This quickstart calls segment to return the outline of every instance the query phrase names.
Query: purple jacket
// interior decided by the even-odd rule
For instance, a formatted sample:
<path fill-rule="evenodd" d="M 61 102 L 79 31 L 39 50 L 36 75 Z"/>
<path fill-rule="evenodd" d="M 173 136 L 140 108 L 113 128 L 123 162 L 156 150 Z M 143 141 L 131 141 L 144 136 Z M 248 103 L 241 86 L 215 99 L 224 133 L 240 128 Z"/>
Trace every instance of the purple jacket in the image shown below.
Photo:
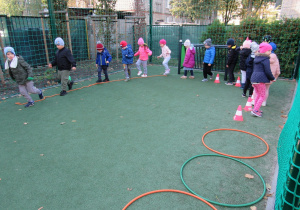
<path fill-rule="evenodd" d="M 270 58 L 268 55 L 260 53 L 255 56 L 253 68 L 253 72 L 251 78 L 251 83 L 270 83 L 270 80 L 274 80 L 275 79 L 271 71 L 270 66 Z"/>
<path fill-rule="evenodd" d="M 194 68 L 195 62 L 195 54 L 196 52 L 194 47 L 192 47 L 194 46 L 190 47 L 187 49 L 184 61 L 183 66 L 189 68 Z"/>

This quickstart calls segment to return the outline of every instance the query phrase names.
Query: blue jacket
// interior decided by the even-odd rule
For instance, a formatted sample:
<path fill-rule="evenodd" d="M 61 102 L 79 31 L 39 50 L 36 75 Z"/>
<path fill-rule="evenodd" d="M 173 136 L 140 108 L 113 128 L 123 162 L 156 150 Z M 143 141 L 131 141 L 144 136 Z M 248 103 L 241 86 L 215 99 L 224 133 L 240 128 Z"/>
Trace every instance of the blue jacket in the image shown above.
<path fill-rule="evenodd" d="M 104 49 L 101 53 L 97 52 L 96 64 L 100 65 L 98 66 L 104 65 L 108 65 L 106 66 L 110 65 L 105 62 L 107 61 L 111 62 L 112 58 L 107 49 L 105 47 Z"/>
<path fill-rule="evenodd" d="M 270 66 L 270 58 L 268 55 L 260 53 L 261 54 L 257 54 L 254 60 L 253 73 L 251 77 L 251 83 L 270 83 L 270 80 L 274 80 L 275 79 L 271 71 Z"/>
<path fill-rule="evenodd" d="M 215 56 L 215 47 L 211 46 L 210 48 L 206 49 L 203 62 L 209 64 L 213 64 Z"/>
<path fill-rule="evenodd" d="M 253 66 L 254 58 L 250 57 L 252 56 L 250 54 L 246 60 L 246 79 L 249 79 L 250 81 L 253 71 Z"/>
<path fill-rule="evenodd" d="M 122 63 L 125 64 L 131 64 L 133 63 L 133 59 L 134 55 L 131 45 L 129 44 L 126 49 L 122 49 Z"/>

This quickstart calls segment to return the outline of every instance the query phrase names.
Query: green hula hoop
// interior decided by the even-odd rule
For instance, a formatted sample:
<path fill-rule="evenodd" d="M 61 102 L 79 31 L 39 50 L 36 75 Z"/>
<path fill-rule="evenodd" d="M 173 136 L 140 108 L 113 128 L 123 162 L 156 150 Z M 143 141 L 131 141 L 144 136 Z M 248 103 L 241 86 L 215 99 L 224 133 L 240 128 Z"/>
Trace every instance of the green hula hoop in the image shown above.
<path fill-rule="evenodd" d="M 211 203 L 222 206 L 229 207 L 243 207 L 252 205 L 260 201 L 264 197 L 266 190 L 266 185 L 264 180 L 262 177 L 254 168 L 247 164 L 237 159 L 231 157 L 215 154 L 204 154 L 200 155 L 197 155 L 189 159 L 182 165 L 180 173 L 181 179 L 181 180 L 186 188 L 192 193 L 197 196 Z M 231 204 L 221 203 L 214 201 L 208 199 L 201 196 L 192 190 L 185 182 L 183 178 L 183 170 L 187 163 L 194 159 L 198 157 L 202 157 L 204 156 L 210 156 L 221 157 L 233 160 L 238 162 L 246 166 L 252 170 L 258 175 L 261 180 L 263 184 L 264 188 L 262 195 L 256 200 L 255 201 L 243 204 Z"/>

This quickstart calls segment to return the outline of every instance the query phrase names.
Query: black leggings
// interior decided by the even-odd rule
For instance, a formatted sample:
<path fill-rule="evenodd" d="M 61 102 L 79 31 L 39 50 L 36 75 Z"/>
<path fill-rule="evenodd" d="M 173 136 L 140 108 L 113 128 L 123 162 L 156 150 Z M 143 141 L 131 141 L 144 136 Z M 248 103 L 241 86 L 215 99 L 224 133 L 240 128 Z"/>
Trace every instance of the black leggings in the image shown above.
<path fill-rule="evenodd" d="M 187 72 L 190 71 L 192 77 L 193 76 L 194 76 L 193 70 L 184 70 L 184 76 L 187 76 Z"/>
<path fill-rule="evenodd" d="M 211 75 L 213 75 L 211 71 L 212 67 L 212 65 L 210 66 L 208 66 L 208 63 L 204 63 L 203 68 L 203 75 L 205 79 L 207 79 L 207 75 L 213 76 Z"/>
<path fill-rule="evenodd" d="M 253 93 L 253 87 L 251 83 L 250 79 L 246 79 L 246 81 L 243 89 L 243 93 L 246 95 L 248 88 L 250 88 L 249 91 L 249 95 L 251 95 L 252 97 Z"/>

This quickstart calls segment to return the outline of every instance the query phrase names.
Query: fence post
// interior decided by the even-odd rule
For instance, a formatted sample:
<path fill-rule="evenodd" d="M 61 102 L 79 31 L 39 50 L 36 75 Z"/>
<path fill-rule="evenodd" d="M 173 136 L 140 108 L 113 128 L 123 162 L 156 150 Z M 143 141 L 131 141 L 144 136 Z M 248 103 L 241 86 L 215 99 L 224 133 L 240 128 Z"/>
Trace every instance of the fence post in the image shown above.
<path fill-rule="evenodd" d="M 152 14 L 153 16 L 152 12 L 153 14 L 152 7 L 153 5 L 152 0 L 149 0 L 150 7 L 149 8 L 149 40 L 150 38 L 149 43 L 149 47 L 152 51 L 152 22 L 153 18 Z M 152 62 L 152 56 L 150 56 L 149 62 Z"/>
<path fill-rule="evenodd" d="M 49 58 L 48 50 L 46 37 L 44 24 L 43 17 L 41 17 L 41 22 L 43 35 L 43 39 L 44 43 L 46 56 L 47 62 L 48 65 L 50 63 Z"/>
<path fill-rule="evenodd" d="M 182 40 L 179 40 L 178 49 L 179 52 L 178 57 L 178 74 L 180 74 L 181 66 L 181 60 L 182 46 Z"/>
<path fill-rule="evenodd" d="M 67 28 L 69 43 L 69 48 L 72 54 L 73 54 L 72 47 L 71 37 L 70 30 L 69 17 L 67 9 L 66 10 L 66 18 Z"/>
<path fill-rule="evenodd" d="M 118 55 L 119 53 L 118 52 L 119 48 L 118 37 L 118 17 L 117 15 L 115 19 L 116 23 L 116 56 L 117 64 L 119 59 Z"/>

